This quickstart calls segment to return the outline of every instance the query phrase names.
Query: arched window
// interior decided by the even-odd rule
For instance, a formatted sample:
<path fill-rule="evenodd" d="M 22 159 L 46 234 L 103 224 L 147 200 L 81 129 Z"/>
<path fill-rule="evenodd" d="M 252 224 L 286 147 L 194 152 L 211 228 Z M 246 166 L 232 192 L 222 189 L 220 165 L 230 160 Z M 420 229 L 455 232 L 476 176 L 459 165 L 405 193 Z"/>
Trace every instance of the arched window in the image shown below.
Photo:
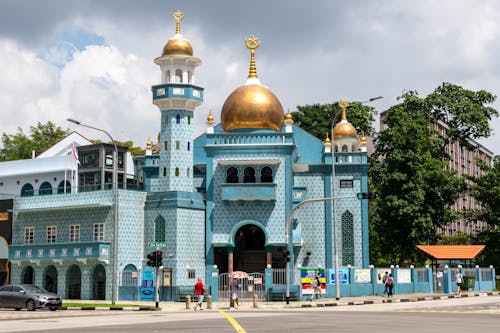
<path fill-rule="evenodd" d="M 350 265 L 354 265 L 354 237 L 353 216 L 351 212 L 347 211 L 342 214 L 342 265 L 345 266 Z"/>
<path fill-rule="evenodd" d="M 43 182 L 40 186 L 39 191 L 39 195 L 48 195 L 52 194 L 52 185 L 48 182 Z"/>
<path fill-rule="evenodd" d="M 176 124 L 180 124 L 180 115 L 178 115 L 180 114 L 176 115 Z"/>
<path fill-rule="evenodd" d="M 238 183 L 239 181 L 238 176 L 238 172 L 237 168 L 233 167 L 229 167 L 226 173 L 226 183 Z"/>
<path fill-rule="evenodd" d="M 155 233 L 154 231 L 155 238 L 155 242 L 165 242 L 165 233 L 166 229 L 164 217 L 160 216 L 155 220 Z"/>
<path fill-rule="evenodd" d="M 189 140 L 187 143 L 187 150 L 190 151 L 190 145 L 191 147 Z"/>
<path fill-rule="evenodd" d="M 244 183 L 255 183 L 255 169 L 251 167 L 246 167 L 244 170 Z"/>
<path fill-rule="evenodd" d="M 191 117 L 189 116 L 188 115 L 187 122 L 189 126 L 191 122 Z"/>
<path fill-rule="evenodd" d="M 127 264 L 124 268 L 122 274 L 122 281 L 121 285 L 123 286 L 130 287 L 137 287 L 138 279 L 137 275 L 138 271 L 136 266 L 132 264 Z"/>
<path fill-rule="evenodd" d="M 189 177 L 190 177 L 190 168 L 188 167 L 187 169 L 186 176 Z"/>
<path fill-rule="evenodd" d="M 177 166 L 175 169 L 175 176 L 179 176 L 179 169 Z"/>
<path fill-rule="evenodd" d="M 261 182 L 265 183 L 272 182 L 273 182 L 273 172 L 272 168 L 268 167 L 264 167 L 261 171 Z"/>
<path fill-rule="evenodd" d="M 34 194 L 34 190 L 33 186 L 29 183 L 27 183 L 22 187 L 21 192 L 21 196 L 33 196 Z"/>
<path fill-rule="evenodd" d="M 61 181 L 58 186 L 57 191 L 58 194 L 67 193 L 71 193 L 71 184 L 67 179 L 66 182 L 65 181 Z M 65 185 L 66 183 L 66 188 L 65 190 Z"/>
<path fill-rule="evenodd" d="M 342 152 L 348 152 L 348 148 L 347 145 L 343 145 L 342 148 Z"/>

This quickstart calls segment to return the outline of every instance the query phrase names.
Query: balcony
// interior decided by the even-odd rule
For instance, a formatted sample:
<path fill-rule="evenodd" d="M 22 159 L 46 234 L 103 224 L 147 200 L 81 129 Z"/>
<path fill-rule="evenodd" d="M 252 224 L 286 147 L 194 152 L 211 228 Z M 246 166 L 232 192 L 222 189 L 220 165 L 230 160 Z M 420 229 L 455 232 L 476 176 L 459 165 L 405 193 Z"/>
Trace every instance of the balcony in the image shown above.
<path fill-rule="evenodd" d="M 76 242 L 74 243 L 35 244 L 25 245 L 11 245 L 9 248 L 9 259 L 12 261 L 28 260 L 32 261 L 51 260 L 74 259 L 96 259 L 109 260 L 110 256 L 110 242 Z"/>
<path fill-rule="evenodd" d="M 222 201 L 276 201 L 276 183 L 226 183 L 222 185 Z"/>
<path fill-rule="evenodd" d="M 200 101 L 203 101 L 203 88 L 196 86 L 188 84 L 163 84 L 161 85 L 156 85 L 152 87 L 153 96 L 153 100 L 168 98 L 181 98 L 192 99 Z"/>

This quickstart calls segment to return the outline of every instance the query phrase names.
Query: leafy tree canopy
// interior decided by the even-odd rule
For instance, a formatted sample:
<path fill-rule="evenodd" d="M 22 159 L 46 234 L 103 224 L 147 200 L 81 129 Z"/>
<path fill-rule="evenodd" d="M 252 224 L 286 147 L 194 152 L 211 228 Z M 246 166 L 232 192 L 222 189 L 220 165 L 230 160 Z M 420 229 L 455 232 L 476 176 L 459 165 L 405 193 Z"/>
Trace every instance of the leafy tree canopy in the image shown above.
<path fill-rule="evenodd" d="M 134 145 L 133 141 L 130 140 L 126 141 L 119 141 L 115 140 L 116 145 L 118 146 L 122 146 L 130 148 L 127 150 L 133 155 L 143 155 L 145 154 L 145 150 L 138 146 L 136 147 L 134 147 Z M 100 140 L 92 140 L 93 143 L 97 144 L 103 142 Z M 113 142 L 109 142 L 109 144 L 113 144 Z"/>
<path fill-rule="evenodd" d="M 27 136 L 19 126 L 16 134 L 9 134 L 3 133 L 2 137 L 3 149 L 0 150 L 0 161 L 6 161 L 31 158 L 33 150 L 38 155 L 69 134 L 69 129 L 64 130 L 50 121 L 45 124 L 39 123 L 35 126 L 30 126 L 30 134 Z"/>
<path fill-rule="evenodd" d="M 496 155 L 494 161 L 493 166 L 489 166 L 479 160 L 477 162 L 479 166 L 484 172 L 482 175 L 469 177 L 474 183 L 470 188 L 470 192 L 478 201 L 482 207 L 480 210 L 471 211 L 468 213 L 468 217 L 474 219 L 485 221 L 492 226 L 500 226 L 500 156 Z"/>
<path fill-rule="evenodd" d="M 447 169 L 449 158 L 445 150 L 447 142 L 457 140 L 464 142 L 490 134 L 488 122 L 492 116 L 497 115 L 497 111 L 484 105 L 493 101 L 495 97 L 485 91 L 473 92 L 451 84 L 445 83 L 425 98 L 420 98 L 415 91 L 406 92 L 399 98 L 402 102 L 390 108 L 383 116 L 387 128 L 380 132 L 376 140 L 376 150 L 371 160 L 373 165 L 370 171 L 370 182 L 380 196 L 374 209 L 372 223 L 374 223 L 373 232 L 379 235 L 380 252 L 400 263 L 412 262 L 417 258 L 416 245 L 436 242 L 435 228 L 454 220 L 458 215 L 450 208 L 459 195 L 465 191 L 465 181 L 457 177 L 453 171 Z M 443 122 L 448 128 L 449 138 L 441 137 L 430 126 L 437 120 Z M 465 115 L 470 113 L 475 116 Z"/>
<path fill-rule="evenodd" d="M 332 122 L 337 123 L 341 121 L 341 109 L 337 102 L 332 104 L 315 104 L 311 105 L 297 106 L 298 111 L 292 113 L 295 124 L 320 139 L 324 141 L 326 134 L 331 132 Z M 356 102 L 351 102 L 346 112 L 348 121 L 352 123 L 359 133 L 364 132 L 368 137 L 374 133 L 374 129 L 371 124 L 373 123 L 374 117 L 377 113 L 373 107 Z"/>

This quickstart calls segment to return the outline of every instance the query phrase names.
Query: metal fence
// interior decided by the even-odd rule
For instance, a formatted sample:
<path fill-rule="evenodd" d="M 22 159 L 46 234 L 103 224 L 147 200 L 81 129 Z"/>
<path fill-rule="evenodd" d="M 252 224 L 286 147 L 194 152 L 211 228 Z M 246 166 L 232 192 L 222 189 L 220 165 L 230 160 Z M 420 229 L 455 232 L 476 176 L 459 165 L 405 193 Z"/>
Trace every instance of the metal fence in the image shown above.
<path fill-rule="evenodd" d="M 239 286 L 238 291 L 238 296 L 239 300 L 244 301 L 251 301 L 256 294 L 259 300 L 264 300 L 265 298 L 264 273 L 248 273 L 248 277 L 238 279 Z M 231 295 L 230 286 L 230 278 L 229 273 L 224 273 L 219 275 L 219 301 L 228 301 Z"/>
<path fill-rule="evenodd" d="M 417 268 L 415 269 L 416 273 L 416 281 L 413 282 L 429 282 L 429 280 L 427 270 L 426 268 Z"/>
<path fill-rule="evenodd" d="M 282 268 L 278 269 L 273 269 L 273 278 L 272 280 L 274 285 L 285 285 L 286 283 L 286 269 Z"/>
<path fill-rule="evenodd" d="M 480 268 L 480 273 L 482 282 L 483 281 L 491 281 L 493 280 L 491 272 L 492 271 L 488 268 Z"/>

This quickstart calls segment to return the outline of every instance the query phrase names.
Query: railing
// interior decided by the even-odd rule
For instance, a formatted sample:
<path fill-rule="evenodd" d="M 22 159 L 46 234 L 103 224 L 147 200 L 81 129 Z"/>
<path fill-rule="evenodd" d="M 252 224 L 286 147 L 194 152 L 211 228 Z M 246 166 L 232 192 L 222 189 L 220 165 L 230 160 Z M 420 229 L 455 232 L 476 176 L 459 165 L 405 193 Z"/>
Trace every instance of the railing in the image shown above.
<path fill-rule="evenodd" d="M 416 276 L 416 281 L 413 282 L 429 282 L 429 276 L 426 268 L 415 268 Z"/>
<path fill-rule="evenodd" d="M 249 134 L 227 133 L 218 133 L 213 135 L 209 135 L 207 138 L 207 144 L 224 145 L 230 145 L 237 144 L 241 145 L 250 144 L 281 144 L 292 143 L 287 141 L 288 135 L 281 133 L 259 133 Z"/>

